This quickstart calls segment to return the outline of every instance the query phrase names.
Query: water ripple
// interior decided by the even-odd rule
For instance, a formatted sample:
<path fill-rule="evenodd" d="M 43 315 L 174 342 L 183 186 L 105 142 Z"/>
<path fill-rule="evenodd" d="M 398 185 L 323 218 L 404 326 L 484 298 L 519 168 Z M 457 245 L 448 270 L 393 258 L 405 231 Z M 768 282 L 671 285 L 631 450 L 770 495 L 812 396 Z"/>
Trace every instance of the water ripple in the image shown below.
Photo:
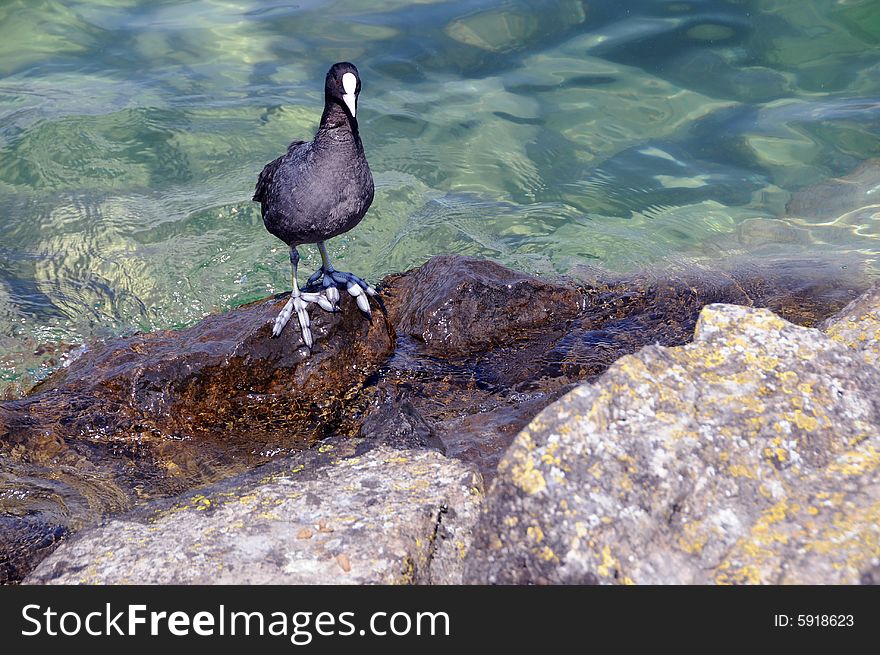
<path fill-rule="evenodd" d="M 876 266 L 880 233 L 871 201 L 814 216 L 785 214 L 793 192 L 845 173 L 880 152 L 877 112 L 880 95 L 879 35 L 871 2 L 826 3 L 800 0 L 681 3 L 558 0 L 537 5 L 520 0 L 279 2 L 193 0 L 185 3 L 55 1 L 41 3 L 7 2 L 0 7 L 0 388 L 16 394 L 59 362 L 69 345 L 102 335 L 189 325 L 205 315 L 288 288 L 285 246 L 264 232 L 257 208 L 249 200 L 258 171 L 292 139 L 311 136 L 321 111 L 321 80 L 329 61 L 352 58 L 362 71 L 361 129 L 377 185 L 376 201 L 361 226 L 329 243 L 332 255 L 372 279 L 417 265 L 431 255 L 452 252 L 487 257 L 538 274 L 560 273 L 586 263 L 623 271 L 689 258 L 831 251 Z M 306 246 L 303 268 L 317 267 L 319 256 Z"/>

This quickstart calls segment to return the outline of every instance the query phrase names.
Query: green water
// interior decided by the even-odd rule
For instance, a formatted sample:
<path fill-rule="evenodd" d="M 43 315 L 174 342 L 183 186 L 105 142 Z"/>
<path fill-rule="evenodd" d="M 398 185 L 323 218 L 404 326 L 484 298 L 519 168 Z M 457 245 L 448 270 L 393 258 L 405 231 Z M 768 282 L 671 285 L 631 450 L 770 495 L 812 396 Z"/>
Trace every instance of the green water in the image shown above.
<path fill-rule="evenodd" d="M 338 264 L 373 281 L 445 252 L 477 255 L 540 274 L 560 273 L 585 262 L 621 272 L 673 260 L 749 254 L 736 234 L 743 220 L 781 216 L 792 191 L 846 171 L 880 152 L 880 2 L 873 0 L 588 1 L 524 2 L 402 0 L 267 2 L 248 0 L 159 1 L 99 0 L 84 2 L 0 2 L 0 394 L 15 395 L 63 361 L 64 348 L 101 336 L 190 325 L 202 317 L 289 288 L 286 247 L 263 230 L 257 207 L 249 201 L 257 173 L 293 139 L 312 135 L 321 112 L 323 76 L 330 63 L 347 58 L 358 65 L 363 79 L 358 118 L 377 188 L 374 205 L 358 229 L 329 243 Z M 810 241 L 796 246 L 808 255 L 854 257 L 876 271 L 880 230 L 862 214 L 858 224 L 834 219 L 811 225 Z M 306 246 L 302 272 L 318 266 L 316 253 Z"/>

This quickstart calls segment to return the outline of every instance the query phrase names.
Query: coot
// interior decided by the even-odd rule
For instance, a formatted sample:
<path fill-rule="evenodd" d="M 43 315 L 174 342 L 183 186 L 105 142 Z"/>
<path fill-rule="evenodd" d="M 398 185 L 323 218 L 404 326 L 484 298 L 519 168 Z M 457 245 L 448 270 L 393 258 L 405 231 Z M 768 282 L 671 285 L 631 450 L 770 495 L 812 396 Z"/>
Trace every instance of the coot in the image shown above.
<path fill-rule="evenodd" d="M 339 62 L 330 67 L 325 80 L 325 104 L 318 131 L 311 142 L 292 141 L 285 154 L 266 165 L 259 176 L 253 200 L 260 202 L 265 229 L 289 245 L 292 270 L 292 295 L 274 322 L 273 337 L 279 336 L 295 310 L 298 316 L 304 342 L 310 348 L 313 343 L 307 306 L 314 302 L 327 311 L 338 311 L 339 287 L 344 286 L 366 315 L 371 316 L 368 296 L 376 296 L 376 290 L 360 278 L 350 273 L 335 270 L 329 260 L 325 241 L 350 230 L 362 220 L 374 197 L 374 184 L 359 134 L 356 114 L 361 82 L 357 68 L 349 62 Z M 321 282 L 321 293 L 302 292 L 297 284 L 298 245 L 317 243 L 323 266 L 308 279 L 307 287 Z"/>

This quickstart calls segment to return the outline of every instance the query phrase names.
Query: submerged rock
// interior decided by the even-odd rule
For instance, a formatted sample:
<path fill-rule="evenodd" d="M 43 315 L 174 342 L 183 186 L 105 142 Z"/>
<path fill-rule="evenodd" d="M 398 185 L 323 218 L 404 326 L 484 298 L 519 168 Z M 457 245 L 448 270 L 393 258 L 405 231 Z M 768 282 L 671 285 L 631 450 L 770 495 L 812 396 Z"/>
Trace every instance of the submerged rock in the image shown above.
<path fill-rule="evenodd" d="M 880 370 L 866 360 L 876 347 L 876 330 L 852 348 L 834 339 L 850 334 L 851 316 L 860 323 L 880 309 L 875 290 L 825 327 L 830 335 L 788 323 L 768 310 L 718 304 L 703 308 L 692 345 L 670 348 L 652 345 L 619 360 L 594 384 L 584 384 L 544 410 L 518 436 L 500 464 L 467 561 L 466 581 L 480 583 L 792 583 L 851 584 L 872 577 L 880 552 Z"/>
<path fill-rule="evenodd" d="M 446 450 L 443 442 L 432 427 L 424 419 L 407 398 L 394 398 L 388 400 L 368 415 L 361 425 L 360 435 L 365 441 L 361 445 L 363 450 L 382 445 L 405 449 L 434 449 L 445 455 Z"/>
<path fill-rule="evenodd" d="M 876 217 L 877 203 L 875 193 L 880 183 L 880 159 L 870 159 L 862 163 L 843 177 L 824 180 L 794 193 L 786 206 L 787 215 L 820 221 L 836 219 L 843 220 L 850 225 L 870 226 Z"/>
<path fill-rule="evenodd" d="M 56 550 L 24 581 L 29 584 L 448 584 L 461 583 L 464 561 L 482 489 L 481 477 L 471 467 L 429 451 L 402 451 L 381 447 L 361 456 L 320 461 L 307 452 L 259 471 L 206 488 L 160 508 L 147 507 L 136 516 L 117 519 L 83 531 Z"/>

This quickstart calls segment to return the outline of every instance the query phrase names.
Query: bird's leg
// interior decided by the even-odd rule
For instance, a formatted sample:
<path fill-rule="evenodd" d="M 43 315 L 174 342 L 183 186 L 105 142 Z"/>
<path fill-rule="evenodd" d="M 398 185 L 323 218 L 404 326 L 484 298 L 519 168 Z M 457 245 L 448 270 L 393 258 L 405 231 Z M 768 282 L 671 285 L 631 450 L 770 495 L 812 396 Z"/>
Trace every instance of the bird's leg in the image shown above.
<path fill-rule="evenodd" d="M 290 259 L 292 271 L 292 293 L 290 298 L 275 320 L 273 328 L 273 337 L 278 337 L 290 319 L 294 311 L 296 312 L 302 333 L 303 340 L 308 347 L 312 347 L 313 341 L 310 327 L 310 320 L 306 309 L 309 303 L 325 300 L 319 293 L 304 293 L 300 291 L 297 281 L 297 268 L 300 258 L 296 247 L 290 247 Z"/>
<path fill-rule="evenodd" d="M 330 261 L 324 241 L 317 243 L 322 259 L 322 267 L 309 278 L 308 284 L 314 284 L 323 276 L 322 283 L 327 300 L 335 307 L 339 299 L 338 286 L 344 286 L 350 295 L 354 297 L 360 310 L 368 316 L 372 315 L 367 296 L 376 296 L 377 292 L 374 288 L 362 279 L 350 273 L 335 270 Z"/>

